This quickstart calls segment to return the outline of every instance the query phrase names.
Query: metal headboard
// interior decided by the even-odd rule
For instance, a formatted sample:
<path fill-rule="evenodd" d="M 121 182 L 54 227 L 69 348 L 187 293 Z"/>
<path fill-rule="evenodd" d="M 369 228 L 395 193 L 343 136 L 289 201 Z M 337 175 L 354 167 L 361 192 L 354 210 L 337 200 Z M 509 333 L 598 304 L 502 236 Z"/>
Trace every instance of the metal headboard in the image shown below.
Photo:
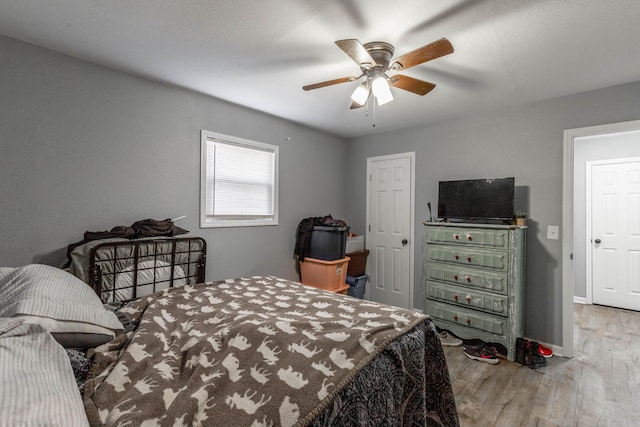
<path fill-rule="evenodd" d="M 89 261 L 89 282 L 103 302 L 126 301 L 171 287 L 187 284 L 203 283 L 205 279 L 206 261 L 206 241 L 199 237 L 169 237 L 100 243 L 91 249 Z"/>

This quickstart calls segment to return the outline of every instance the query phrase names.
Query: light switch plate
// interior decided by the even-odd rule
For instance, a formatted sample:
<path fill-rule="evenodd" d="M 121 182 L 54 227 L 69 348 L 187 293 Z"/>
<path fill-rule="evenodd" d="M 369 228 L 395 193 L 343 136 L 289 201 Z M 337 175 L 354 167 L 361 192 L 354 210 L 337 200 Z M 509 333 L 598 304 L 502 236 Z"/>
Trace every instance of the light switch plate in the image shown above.
<path fill-rule="evenodd" d="M 555 226 L 549 225 L 547 229 L 547 239 L 554 240 L 558 240 L 559 238 L 559 226 Z"/>

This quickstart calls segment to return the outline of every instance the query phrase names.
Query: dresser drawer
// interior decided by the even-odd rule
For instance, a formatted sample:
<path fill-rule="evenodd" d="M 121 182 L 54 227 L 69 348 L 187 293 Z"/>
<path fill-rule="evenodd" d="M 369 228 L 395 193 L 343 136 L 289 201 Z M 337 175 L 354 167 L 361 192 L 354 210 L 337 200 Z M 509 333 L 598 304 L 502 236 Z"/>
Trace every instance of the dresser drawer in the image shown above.
<path fill-rule="evenodd" d="M 427 260 L 445 262 L 461 265 L 473 266 L 491 269 L 497 271 L 506 272 L 508 268 L 508 253 L 496 251 L 488 251 L 476 250 L 469 248 L 457 246 L 435 245 L 427 246 Z"/>
<path fill-rule="evenodd" d="M 508 305 L 506 296 L 492 294 L 461 287 L 434 282 L 427 282 L 427 297 L 449 303 L 453 303 L 458 305 L 489 312 L 506 317 L 508 316 Z"/>
<path fill-rule="evenodd" d="M 459 244 L 461 245 L 493 248 L 508 249 L 508 230 L 478 229 L 472 229 L 460 227 L 446 227 L 431 227 L 427 228 L 427 242 L 434 243 Z"/>
<path fill-rule="evenodd" d="M 427 264 L 427 279 L 467 286 L 474 288 L 497 292 L 506 295 L 508 291 L 508 276 L 505 274 L 488 272 L 481 270 L 475 270 L 442 263 L 433 262 Z"/>
<path fill-rule="evenodd" d="M 453 305 L 449 305 L 437 302 L 431 300 L 427 300 L 426 305 L 426 311 L 432 318 L 442 320 L 466 328 L 479 330 L 493 334 L 505 336 L 507 329 L 507 319 L 489 314 Z"/>

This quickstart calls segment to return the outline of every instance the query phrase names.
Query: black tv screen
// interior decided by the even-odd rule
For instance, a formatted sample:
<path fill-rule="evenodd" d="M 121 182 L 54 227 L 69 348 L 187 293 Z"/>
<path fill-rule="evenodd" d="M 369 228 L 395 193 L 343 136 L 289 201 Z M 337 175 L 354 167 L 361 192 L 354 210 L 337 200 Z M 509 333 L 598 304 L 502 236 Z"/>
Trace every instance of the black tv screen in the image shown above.
<path fill-rule="evenodd" d="M 508 178 L 443 181 L 439 182 L 438 203 L 438 217 L 447 220 L 486 220 L 490 219 L 497 220 L 511 220 L 514 216 L 514 193 L 515 181 L 513 177 Z"/>

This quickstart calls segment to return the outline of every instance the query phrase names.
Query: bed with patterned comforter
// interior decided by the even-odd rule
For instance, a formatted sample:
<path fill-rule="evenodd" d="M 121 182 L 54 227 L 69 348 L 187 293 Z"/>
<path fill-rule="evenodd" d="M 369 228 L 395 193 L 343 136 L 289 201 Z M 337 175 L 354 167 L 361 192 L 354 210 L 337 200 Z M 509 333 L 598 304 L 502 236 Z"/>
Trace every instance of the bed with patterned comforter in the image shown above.
<path fill-rule="evenodd" d="M 138 323 L 137 328 L 90 352 L 92 366 L 84 390 L 84 405 L 91 425 L 189 426 L 194 425 L 244 426 L 272 426 L 435 425 L 456 426 L 458 420 L 446 363 L 438 335 L 431 320 L 421 313 L 335 294 L 274 277 L 254 277 L 173 288 L 130 302 L 120 310 Z"/>

